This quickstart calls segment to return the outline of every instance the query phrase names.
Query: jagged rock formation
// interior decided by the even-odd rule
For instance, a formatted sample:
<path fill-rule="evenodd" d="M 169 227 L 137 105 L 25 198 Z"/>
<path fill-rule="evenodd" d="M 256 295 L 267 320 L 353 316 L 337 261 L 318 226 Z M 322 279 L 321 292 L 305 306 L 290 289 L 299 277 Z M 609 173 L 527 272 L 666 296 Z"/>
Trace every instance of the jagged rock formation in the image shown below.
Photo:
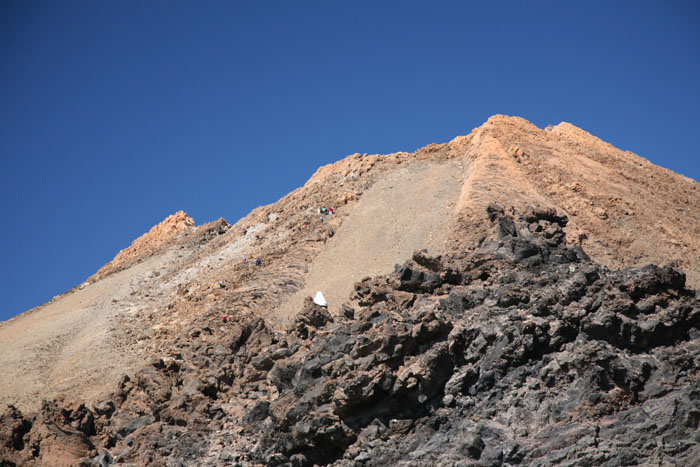
<path fill-rule="evenodd" d="M 4 415 L 2 439 L 17 463 L 54 460 L 60 446 L 97 464 L 115 462 L 137 465 L 175 463 L 265 465 L 553 465 L 625 465 L 642 459 L 662 465 L 688 465 L 700 455 L 700 385 L 700 301 L 685 286 L 685 275 L 671 267 L 651 266 L 614 271 L 591 262 L 580 247 L 566 247 L 563 229 L 568 219 L 550 210 L 529 209 L 518 220 L 494 205 L 488 211 L 495 233 L 472 254 L 442 258 L 419 253 L 389 276 L 366 278 L 354 287 L 359 309 L 344 308 L 344 314 L 334 317 L 309 299 L 293 324 L 281 334 L 267 327 L 262 319 L 235 315 L 224 326 L 190 329 L 176 352 L 156 360 L 132 379 L 124 377 L 115 396 L 90 408 L 80 404 L 47 403 L 31 423 L 11 407 Z M 50 434 L 50 426 L 58 426 L 60 434 Z M 45 454 L 43 446 L 59 445 Z"/>
<path fill-rule="evenodd" d="M 692 289 L 700 283 L 700 189 L 698 184 L 615 148 L 566 123 L 542 131 L 520 118 L 496 116 L 467 136 L 416 151 L 382 156 L 353 155 L 319 170 L 304 187 L 230 225 L 223 219 L 198 227 L 182 212 L 153 228 L 80 287 L 0 326 L 1 402 L 12 404 L 0 417 L 0 462 L 31 465 L 188 464 L 215 465 L 403 465 L 625 465 L 645 459 L 659 465 L 688 465 L 698 456 L 700 307 Z M 310 298 L 320 289 L 329 300 L 329 309 L 316 306 Z M 336 212 L 321 221 L 316 209 L 331 205 Z M 41 372 L 26 372 L 39 361 Z"/>

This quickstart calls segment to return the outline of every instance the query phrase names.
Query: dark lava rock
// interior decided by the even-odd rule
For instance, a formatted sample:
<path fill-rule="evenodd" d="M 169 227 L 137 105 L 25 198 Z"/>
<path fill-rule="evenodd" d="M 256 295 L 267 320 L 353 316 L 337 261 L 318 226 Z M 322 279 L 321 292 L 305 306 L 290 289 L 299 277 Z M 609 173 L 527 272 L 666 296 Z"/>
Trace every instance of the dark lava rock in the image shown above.
<path fill-rule="evenodd" d="M 387 277 L 365 278 L 355 286 L 356 309 L 345 308 L 336 323 L 324 308 L 307 301 L 287 333 L 274 334 L 262 320 L 233 315 L 225 330 L 212 329 L 181 341 L 175 358 L 165 359 L 120 382 L 112 399 L 89 408 L 77 403 L 49 402 L 37 417 L 27 418 L 11 407 L 0 416 L 0 464 L 40 464 L 42 450 L 60 443 L 78 442 L 83 465 L 108 465 L 113 462 L 135 465 L 335 465 L 339 466 L 420 465 L 481 466 L 504 465 L 694 465 L 700 457 L 700 304 L 694 292 L 685 288 L 685 275 L 670 266 L 650 266 L 613 271 L 591 262 L 580 247 L 567 247 L 563 231 L 567 218 L 547 209 L 529 209 L 520 217 L 498 206 L 489 206 L 493 238 L 473 253 L 433 258 L 421 251 Z M 49 433 L 66 433 L 50 439 Z"/>
<path fill-rule="evenodd" d="M 316 305 L 311 297 L 306 297 L 302 310 L 296 318 L 296 323 L 307 325 L 316 328 L 324 327 L 327 323 L 333 322 L 333 319 L 326 307 Z"/>

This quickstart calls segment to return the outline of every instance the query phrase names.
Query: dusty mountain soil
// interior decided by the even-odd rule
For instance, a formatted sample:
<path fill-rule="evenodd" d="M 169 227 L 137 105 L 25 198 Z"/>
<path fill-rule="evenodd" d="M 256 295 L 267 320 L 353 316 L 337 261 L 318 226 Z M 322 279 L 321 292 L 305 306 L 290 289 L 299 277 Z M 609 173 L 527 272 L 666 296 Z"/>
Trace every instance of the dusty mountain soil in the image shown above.
<path fill-rule="evenodd" d="M 149 275 L 158 269 L 172 267 L 174 253 L 168 252 L 111 275 L 103 280 L 76 290 L 34 312 L 20 316 L 0 326 L 0 366 L 4 369 L 0 384 L 0 403 L 15 405 L 23 410 L 37 410 L 43 399 L 63 395 L 84 397 L 88 402 L 93 402 L 105 392 L 106 382 L 115 380 L 142 364 L 139 350 L 144 350 L 145 342 L 136 327 L 127 325 L 130 319 L 144 313 L 151 313 L 140 290 L 150 285 Z M 153 352 L 154 348 L 148 348 L 148 353 Z"/>
<path fill-rule="evenodd" d="M 342 319 L 341 303 L 358 304 L 351 294 L 354 284 L 365 276 L 385 275 L 411 257 L 413 250 L 428 249 L 431 255 L 461 257 L 485 247 L 491 222 L 486 209 L 493 201 L 525 213 L 530 205 L 567 215 L 565 230 L 569 247 L 580 245 L 593 260 L 614 268 L 675 261 L 686 273 L 689 288 L 700 287 L 700 184 L 654 165 L 636 155 L 615 148 L 580 129 L 565 123 L 542 130 L 517 117 L 494 116 L 480 127 L 445 144 L 432 144 L 413 153 L 397 153 L 384 156 L 355 154 L 323 167 L 303 186 L 271 205 L 259 207 L 232 226 L 222 219 L 197 227 L 185 213 L 175 213 L 136 241 L 82 285 L 43 306 L 0 324 L 0 366 L 7 369 L 0 378 L 0 401 L 30 412 L 38 409 L 41 399 L 61 394 L 91 403 L 110 398 L 121 374 L 133 375 L 149 361 L 190 348 L 193 341 L 229 331 L 222 318 L 241 320 L 262 318 L 269 333 L 284 334 L 304 305 L 304 298 L 321 289 L 329 300 L 331 317 Z M 336 213 L 321 221 L 317 209 L 332 206 Z M 263 264 L 255 266 L 251 259 L 260 257 Z"/>
<path fill-rule="evenodd" d="M 112 389 L 107 385 L 142 365 L 145 358 L 158 351 L 156 342 L 159 331 L 157 321 L 170 318 L 164 315 L 179 283 L 169 278 L 181 275 L 184 266 L 197 251 L 196 247 L 202 237 L 226 229 L 228 225 L 220 221 L 195 229 L 191 219 L 181 212 L 167 218 L 148 233 L 136 240 L 130 248 L 119 253 L 114 261 L 78 287 L 44 305 L 0 324 L 0 367 L 5 368 L 0 381 L 0 403 L 14 405 L 23 410 L 38 410 L 42 400 L 60 396 L 81 397 L 91 404 Z M 185 231 L 190 233 L 190 249 L 171 244 Z"/>

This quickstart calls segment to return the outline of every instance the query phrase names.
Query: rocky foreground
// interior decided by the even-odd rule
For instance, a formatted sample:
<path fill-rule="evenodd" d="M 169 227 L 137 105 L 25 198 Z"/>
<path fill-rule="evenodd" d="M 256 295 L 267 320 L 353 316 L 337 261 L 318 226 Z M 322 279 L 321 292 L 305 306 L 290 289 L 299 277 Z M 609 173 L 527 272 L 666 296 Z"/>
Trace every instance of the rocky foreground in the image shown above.
<path fill-rule="evenodd" d="M 685 274 L 670 266 L 647 266 L 614 271 L 591 261 L 579 246 L 566 247 L 563 228 L 568 219 L 550 209 L 530 209 L 520 212 L 491 205 L 488 210 L 492 231 L 474 252 L 434 258 L 420 251 L 391 275 L 365 279 L 356 284 L 353 298 L 360 306 L 334 316 L 308 299 L 293 325 L 284 332 L 272 331 L 262 318 L 246 315 L 221 317 L 213 311 L 183 332 L 174 349 L 131 378 L 124 377 L 112 397 L 88 407 L 79 401 L 49 400 L 35 416 L 26 416 L 11 406 L 0 416 L 0 465 L 330 465 L 700 465 L 700 300 L 685 285 Z"/>

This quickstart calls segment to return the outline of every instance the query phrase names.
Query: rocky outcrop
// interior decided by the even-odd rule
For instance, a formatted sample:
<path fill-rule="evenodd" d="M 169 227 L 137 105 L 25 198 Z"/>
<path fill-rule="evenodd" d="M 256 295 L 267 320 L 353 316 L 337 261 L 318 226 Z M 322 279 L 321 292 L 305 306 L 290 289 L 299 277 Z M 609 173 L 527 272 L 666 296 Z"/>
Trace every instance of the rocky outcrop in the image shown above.
<path fill-rule="evenodd" d="M 194 229 L 195 221 L 183 211 L 178 211 L 154 226 L 146 233 L 134 240 L 130 246 L 120 251 L 111 262 L 102 267 L 90 280 L 96 280 L 116 271 L 120 270 L 133 264 L 159 251 L 166 246 L 172 244 L 177 237 L 185 235 Z"/>
<path fill-rule="evenodd" d="M 685 285 L 685 274 L 670 266 L 646 266 L 614 271 L 591 261 L 579 246 L 567 246 L 564 228 L 569 218 L 551 209 L 531 208 L 521 212 L 492 205 L 486 210 L 491 227 L 477 250 L 435 257 L 420 251 L 389 275 L 363 279 L 355 285 L 353 299 L 359 306 L 345 305 L 337 316 L 307 299 L 295 320 L 282 332 L 268 327 L 263 319 L 245 313 L 230 315 L 224 324 L 214 312 L 183 332 L 173 348 L 133 377 L 124 377 L 112 397 L 90 407 L 64 401 L 46 403 L 39 414 L 28 419 L 11 407 L 0 418 L 0 459 L 6 464 L 47 464 L 53 452 L 84 465 L 177 465 L 193 463 L 204 465 L 631 465 L 642 461 L 662 465 L 689 465 L 700 457 L 700 301 Z"/>

